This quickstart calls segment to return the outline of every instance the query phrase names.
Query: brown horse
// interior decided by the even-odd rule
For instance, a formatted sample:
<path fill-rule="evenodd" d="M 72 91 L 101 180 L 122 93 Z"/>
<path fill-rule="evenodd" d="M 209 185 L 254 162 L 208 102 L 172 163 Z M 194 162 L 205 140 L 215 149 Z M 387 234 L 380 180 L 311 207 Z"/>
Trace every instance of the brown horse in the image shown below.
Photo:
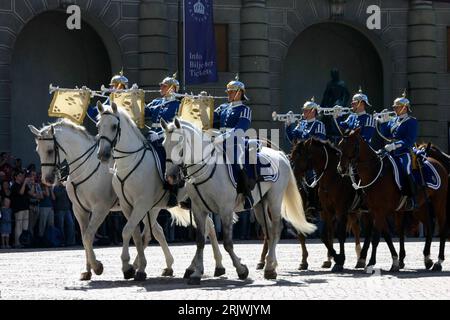
<path fill-rule="evenodd" d="M 401 223 L 397 225 L 400 235 L 400 261 L 388 230 L 387 217 L 397 211 L 397 218 L 405 214 L 402 208 L 398 209 L 402 195 L 396 184 L 392 166 L 387 158 L 379 155 L 360 135 L 360 129 L 356 129 L 342 139 L 338 146 L 342 152 L 338 170 L 342 173 L 348 173 L 351 166 L 360 178 L 359 185 L 366 192 L 368 206 L 374 218 L 375 232 L 372 237 L 372 253 L 368 267 L 372 268 L 376 263 L 376 254 L 381 232 L 389 248 L 393 261 L 391 271 L 400 271 L 405 256 L 404 245 L 404 229 Z M 433 164 L 441 178 L 441 187 L 437 190 L 426 188 L 425 192 L 418 192 L 417 202 L 420 208 L 413 212 L 424 225 L 427 231 L 424 251 L 425 265 L 429 269 L 433 263 L 429 257 L 432 238 L 430 217 L 428 213 L 430 209 L 427 205 L 427 199 L 429 199 L 440 229 L 440 243 L 438 261 L 433 265 L 433 270 L 438 271 L 443 270 L 441 265 L 444 260 L 445 243 L 448 228 L 446 220 L 448 215 L 447 200 L 448 174 L 444 167 L 435 159 L 427 158 L 427 160 Z"/>
<path fill-rule="evenodd" d="M 355 197 L 357 196 L 348 177 L 342 178 L 337 172 L 337 165 L 339 161 L 340 151 L 328 142 L 323 142 L 314 138 L 308 139 L 310 140 L 298 142 L 294 147 L 291 153 L 291 162 L 297 181 L 303 180 L 309 171 L 314 170 L 319 176 L 311 186 L 318 185 L 319 200 L 322 208 L 321 217 L 324 223 L 324 228 L 322 229 L 321 238 L 328 250 L 328 255 L 334 259 L 335 264 L 332 270 L 334 272 L 342 271 L 345 260 L 344 246 L 349 222 L 350 226 L 354 233 L 356 242 L 356 249 L 358 260 L 361 251 L 359 238 L 360 234 L 359 223 L 356 214 L 352 214 L 350 219 L 348 219 L 350 210 L 354 204 Z M 338 255 L 333 247 L 334 229 L 334 219 L 336 220 L 337 230 L 337 235 L 340 246 L 340 251 Z M 330 261 L 325 261 L 323 267 L 328 267 Z M 367 248 L 370 243 L 367 241 Z"/>

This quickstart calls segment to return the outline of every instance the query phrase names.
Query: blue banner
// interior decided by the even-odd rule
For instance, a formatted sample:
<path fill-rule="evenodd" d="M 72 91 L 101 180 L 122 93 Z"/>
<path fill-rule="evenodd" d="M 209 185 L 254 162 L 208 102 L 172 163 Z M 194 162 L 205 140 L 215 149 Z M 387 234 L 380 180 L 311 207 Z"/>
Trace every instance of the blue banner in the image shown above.
<path fill-rule="evenodd" d="M 184 59 L 185 71 L 185 81 L 187 85 L 218 81 L 217 70 L 216 51 L 215 34 L 213 18 L 213 0 L 184 0 L 184 13 L 185 21 L 184 25 L 185 29 L 185 55 Z"/>

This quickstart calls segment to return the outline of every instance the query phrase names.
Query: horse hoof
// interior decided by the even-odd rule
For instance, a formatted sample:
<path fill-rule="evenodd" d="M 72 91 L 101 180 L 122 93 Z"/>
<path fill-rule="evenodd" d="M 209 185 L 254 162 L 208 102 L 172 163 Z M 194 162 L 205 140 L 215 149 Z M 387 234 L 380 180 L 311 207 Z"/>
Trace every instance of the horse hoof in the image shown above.
<path fill-rule="evenodd" d="M 398 265 L 392 265 L 389 272 L 394 272 L 392 273 L 399 272 L 400 270 L 400 266 Z"/>
<path fill-rule="evenodd" d="M 256 270 L 260 270 L 264 269 L 265 263 L 263 262 L 261 262 L 257 264 Z"/>
<path fill-rule="evenodd" d="M 171 268 L 165 268 L 162 273 L 162 276 L 165 277 L 172 277 L 173 275 L 173 269 Z"/>
<path fill-rule="evenodd" d="M 307 270 L 308 268 L 308 263 L 301 263 L 299 267 L 299 270 Z"/>
<path fill-rule="evenodd" d="M 87 281 L 91 280 L 92 274 L 91 272 L 83 272 L 80 277 L 80 280 L 83 281 Z"/>
<path fill-rule="evenodd" d="M 405 267 L 405 263 L 402 261 L 399 262 L 399 267 L 400 269 L 404 269 Z"/>
<path fill-rule="evenodd" d="M 190 277 L 188 281 L 188 284 L 191 285 L 200 285 L 200 277 Z"/>
<path fill-rule="evenodd" d="M 103 265 L 100 261 L 99 263 L 98 261 L 97 266 L 98 267 L 94 268 L 94 271 L 96 275 L 100 275 L 102 274 L 104 269 L 103 270 Z"/>
<path fill-rule="evenodd" d="M 332 261 L 325 261 L 324 263 L 323 261 L 322 268 L 331 268 L 332 263 L 330 262 Z"/>
<path fill-rule="evenodd" d="M 248 275 L 249 275 L 249 271 L 246 265 L 242 265 L 243 268 L 245 269 L 244 272 L 238 273 L 238 276 L 240 280 L 244 280 L 247 279 Z"/>
<path fill-rule="evenodd" d="M 425 266 L 426 270 L 430 270 L 433 266 L 433 262 L 430 258 L 430 260 L 426 260 L 425 262 Z"/>
<path fill-rule="evenodd" d="M 368 265 L 370 266 L 366 266 L 364 269 L 364 272 L 367 274 L 373 274 L 374 272 L 374 266 L 372 265 Z"/>
<path fill-rule="evenodd" d="M 186 269 L 185 273 L 183 277 L 185 279 L 190 279 L 190 277 L 194 272 L 194 270 Z"/>
<path fill-rule="evenodd" d="M 264 273 L 264 278 L 268 280 L 275 280 L 277 278 L 277 274 L 275 270 L 265 270 Z"/>
<path fill-rule="evenodd" d="M 214 277 L 218 277 L 224 275 L 225 273 L 225 268 L 219 268 L 217 267 L 215 268 Z"/>
<path fill-rule="evenodd" d="M 342 272 L 343 270 L 343 265 L 341 265 L 335 264 L 332 269 L 331 272 L 336 273 Z"/>
<path fill-rule="evenodd" d="M 355 269 L 360 269 L 365 268 L 366 264 L 366 261 L 364 260 L 359 259 L 355 267 Z"/>
<path fill-rule="evenodd" d="M 134 281 L 138 281 L 140 282 L 145 281 L 147 276 L 145 272 L 136 272 L 134 277 Z"/>
<path fill-rule="evenodd" d="M 134 278 L 135 274 L 136 273 L 134 268 L 131 267 L 131 268 L 124 272 L 123 271 L 124 277 L 124 279 L 128 280 L 129 279 Z"/>
<path fill-rule="evenodd" d="M 435 263 L 433 266 L 432 271 L 439 272 L 443 271 L 442 270 L 442 265 L 438 263 Z"/>

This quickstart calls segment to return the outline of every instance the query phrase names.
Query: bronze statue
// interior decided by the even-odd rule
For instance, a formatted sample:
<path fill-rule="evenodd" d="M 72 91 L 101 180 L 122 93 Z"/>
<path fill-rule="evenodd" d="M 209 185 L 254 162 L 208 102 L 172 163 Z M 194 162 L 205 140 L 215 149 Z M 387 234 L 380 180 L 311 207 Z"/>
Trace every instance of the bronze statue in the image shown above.
<path fill-rule="evenodd" d="M 321 107 L 327 107 L 331 108 L 335 106 L 335 105 L 339 105 L 343 107 L 347 107 L 350 99 L 350 94 L 346 86 L 344 81 L 340 80 L 339 71 L 334 67 L 331 71 L 331 76 L 332 80 L 328 83 L 322 99 Z"/>
<path fill-rule="evenodd" d="M 344 107 L 348 107 L 349 102 L 350 98 L 350 94 L 346 86 L 344 81 L 340 80 L 339 72 L 337 68 L 333 68 L 331 71 L 331 76 L 332 80 L 328 83 L 322 99 L 321 107 L 327 108 L 331 108 L 337 105 Z M 325 116 L 321 119 L 325 125 L 328 138 L 335 143 L 339 140 L 340 134 L 335 122 L 331 116 Z"/>

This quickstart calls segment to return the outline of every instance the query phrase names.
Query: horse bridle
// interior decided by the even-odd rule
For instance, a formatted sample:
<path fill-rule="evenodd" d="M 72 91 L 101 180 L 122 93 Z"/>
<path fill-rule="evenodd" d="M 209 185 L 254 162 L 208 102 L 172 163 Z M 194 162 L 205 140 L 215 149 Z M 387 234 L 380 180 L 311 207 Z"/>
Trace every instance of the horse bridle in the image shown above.
<path fill-rule="evenodd" d="M 191 165 L 183 164 L 175 164 L 173 160 L 170 158 L 166 158 L 166 163 L 170 163 L 175 165 L 179 167 L 181 171 L 182 179 L 186 181 L 194 177 L 194 175 L 201 171 L 204 167 L 205 168 L 211 158 L 213 157 L 216 150 L 213 148 L 206 161 L 204 157 L 199 163 L 189 164 Z M 201 162 L 201 165 L 199 169 L 190 174 L 187 173 L 188 169 L 189 169 L 195 166 L 200 165 Z M 207 180 L 203 182 L 203 183 L 207 181 Z"/>
<path fill-rule="evenodd" d="M 115 149 L 115 147 L 117 143 L 120 138 L 121 133 L 120 118 L 114 114 L 111 113 L 107 111 L 101 114 L 102 116 L 104 115 L 108 115 L 114 117 L 118 122 L 115 136 L 114 137 L 112 140 L 108 137 L 104 135 L 103 135 L 98 138 L 98 142 L 100 142 L 102 140 L 106 140 L 110 145 L 112 149 Z"/>
<path fill-rule="evenodd" d="M 43 167 L 53 167 L 56 169 L 60 170 L 61 168 L 61 161 L 59 151 L 60 150 L 64 152 L 67 156 L 67 153 L 63 147 L 59 144 L 54 134 L 53 134 L 51 138 L 37 138 L 37 140 L 42 141 L 53 141 L 54 161 L 49 163 L 41 163 L 42 168 Z"/>
<path fill-rule="evenodd" d="M 319 178 L 314 180 L 311 184 L 308 183 L 305 177 L 303 177 L 303 181 L 305 185 L 309 188 L 313 188 L 317 185 L 324 175 L 328 167 L 329 159 L 328 151 L 327 150 L 325 146 L 322 146 L 325 152 L 326 160 L 323 171 L 322 172 L 319 176 Z M 308 153 L 307 160 L 307 170 L 310 168 L 312 168 L 312 158 L 310 153 Z"/>
<path fill-rule="evenodd" d="M 41 167 L 55 167 L 53 168 L 60 171 L 68 166 L 69 172 L 67 176 L 59 178 L 62 181 L 68 176 L 72 174 L 77 170 L 82 167 L 83 164 L 94 154 L 95 150 L 98 145 L 97 141 L 81 155 L 63 167 L 61 164 L 61 158 L 60 160 L 59 149 L 66 155 L 68 154 L 63 147 L 59 143 L 56 138 L 54 133 L 51 138 L 37 138 L 38 140 L 43 141 L 53 141 L 53 148 L 55 154 L 53 163 L 41 163 Z M 78 195 L 77 188 L 92 177 L 99 168 L 100 166 L 100 161 L 95 169 L 84 179 L 78 182 L 72 181 L 71 182 L 74 189 L 74 193 L 79 205 L 84 211 L 89 212 L 89 210 L 84 206 L 80 200 Z M 74 170 L 70 171 L 70 166 L 86 156 L 88 155 Z"/>
<path fill-rule="evenodd" d="M 360 148 L 360 142 L 359 140 L 357 144 L 355 142 L 353 152 L 354 150 L 354 156 L 351 160 L 349 157 L 349 172 L 348 174 L 350 178 L 352 183 L 352 187 L 356 190 L 360 189 L 364 189 L 369 187 L 373 185 L 378 179 L 381 175 L 383 170 L 384 164 L 383 158 L 377 155 L 377 158 L 380 163 L 380 168 L 377 174 L 373 180 L 369 183 L 365 185 L 361 186 L 362 179 L 357 183 L 355 180 L 355 175 L 357 174 L 355 169 L 356 165 L 359 160 Z M 365 162 L 366 162 L 369 166 L 372 161 L 372 160 L 369 161 L 359 162 L 359 166 L 360 165 Z M 360 136 L 359 139 L 363 139 Z"/>

